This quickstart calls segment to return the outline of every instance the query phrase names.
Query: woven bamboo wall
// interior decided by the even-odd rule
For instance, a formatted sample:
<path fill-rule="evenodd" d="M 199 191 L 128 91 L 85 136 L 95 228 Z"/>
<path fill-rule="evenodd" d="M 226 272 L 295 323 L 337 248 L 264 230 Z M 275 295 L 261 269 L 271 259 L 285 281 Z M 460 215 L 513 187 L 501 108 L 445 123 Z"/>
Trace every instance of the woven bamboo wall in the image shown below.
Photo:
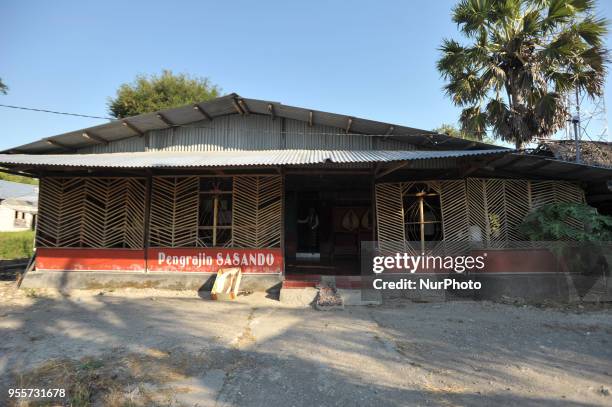
<path fill-rule="evenodd" d="M 280 176 L 231 176 L 233 185 L 231 241 L 223 243 L 225 247 L 240 247 L 257 248 L 280 247 L 282 223 L 282 181 Z M 198 237 L 199 215 L 200 177 L 154 177 L 151 202 L 150 243 L 152 247 L 201 247 L 206 245 Z"/>
<path fill-rule="evenodd" d="M 519 231 L 518 227 L 530 211 L 544 205 L 561 202 L 576 203 L 581 203 L 585 201 L 583 190 L 577 185 L 573 183 L 557 181 L 537 181 L 494 179 L 477 179 L 473 178 L 467 180 L 467 194 L 470 223 L 479 227 L 482 232 L 483 241 L 489 243 L 527 240 Z M 580 223 L 568 218 L 568 223 L 576 227 L 581 227 Z"/>
<path fill-rule="evenodd" d="M 150 219 L 150 245 L 154 247 L 196 247 L 198 234 L 199 182 L 199 177 L 153 177 Z"/>
<path fill-rule="evenodd" d="M 480 231 L 484 242 L 489 243 L 526 240 L 517 229 L 525 217 L 533 209 L 543 205 L 558 202 L 585 202 L 584 193 L 578 185 L 572 183 L 556 181 L 536 181 L 501 179 L 479 179 L 472 178 L 465 180 L 433 181 L 425 182 L 440 194 L 441 211 L 444 240 L 448 242 L 468 242 L 471 238 L 471 227 L 476 226 Z M 376 202 L 378 239 L 383 249 L 390 250 L 406 250 L 406 244 L 402 245 L 397 242 L 405 242 L 403 195 L 415 182 L 376 184 Z M 577 227 L 582 226 L 575 221 L 569 218 L 567 222 Z"/>
<path fill-rule="evenodd" d="M 403 187 L 402 183 L 386 183 L 375 185 L 375 197 L 378 240 L 382 251 L 405 251 L 404 209 L 403 204 Z"/>
<path fill-rule="evenodd" d="M 236 176 L 233 183 L 233 198 L 232 239 L 235 247 L 261 248 L 280 247 L 282 222 L 282 213 L 281 209 L 282 203 L 282 181 L 280 176 Z"/>
<path fill-rule="evenodd" d="M 442 220 L 443 234 L 445 240 L 455 242 L 469 241 L 469 220 L 467 216 L 467 201 L 466 186 L 463 180 L 440 181 L 440 199 Z"/>
<path fill-rule="evenodd" d="M 141 178 L 95 178 L 72 177 L 68 178 L 42 178 L 40 183 L 39 212 L 36 243 L 38 247 L 79 247 L 102 248 L 142 248 L 144 239 L 144 210 L 145 180 Z"/>

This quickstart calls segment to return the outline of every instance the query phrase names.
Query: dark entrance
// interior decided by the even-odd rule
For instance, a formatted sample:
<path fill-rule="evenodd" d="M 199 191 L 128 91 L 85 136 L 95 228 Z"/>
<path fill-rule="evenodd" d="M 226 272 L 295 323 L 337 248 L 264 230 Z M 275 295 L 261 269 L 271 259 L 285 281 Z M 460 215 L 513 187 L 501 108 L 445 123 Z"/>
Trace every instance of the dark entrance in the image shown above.
<path fill-rule="evenodd" d="M 372 193 L 370 176 L 340 175 L 287 175 L 285 182 L 285 253 L 287 274 L 358 275 L 359 271 L 359 263 L 360 245 L 362 241 L 369 241 L 373 239 Z"/>

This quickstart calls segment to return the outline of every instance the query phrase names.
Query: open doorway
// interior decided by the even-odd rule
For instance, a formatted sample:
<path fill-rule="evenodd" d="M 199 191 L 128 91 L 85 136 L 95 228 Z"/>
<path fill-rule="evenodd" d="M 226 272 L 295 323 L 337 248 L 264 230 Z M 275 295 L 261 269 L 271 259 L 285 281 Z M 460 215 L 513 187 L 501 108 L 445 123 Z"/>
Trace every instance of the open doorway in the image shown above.
<path fill-rule="evenodd" d="M 285 184 L 285 245 L 286 273 L 291 274 L 345 275 L 359 275 L 359 267 L 361 242 L 373 240 L 372 204 L 372 192 L 369 177 L 364 177 L 362 182 L 355 183 L 355 176 L 336 175 L 314 176 L 288 175 Z"/>

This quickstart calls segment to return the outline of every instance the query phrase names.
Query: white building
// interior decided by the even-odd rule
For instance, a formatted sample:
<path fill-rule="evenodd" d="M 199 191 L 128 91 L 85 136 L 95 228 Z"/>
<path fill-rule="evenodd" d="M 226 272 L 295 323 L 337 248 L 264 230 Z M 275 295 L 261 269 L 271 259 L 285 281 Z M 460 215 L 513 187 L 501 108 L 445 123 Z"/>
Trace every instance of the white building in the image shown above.
<path fill-rule="evenodd" d="M 20 231 L 34 229 L 38 210 L 38 186 L 32 185 L 0 180 L 0 231 Z"/>

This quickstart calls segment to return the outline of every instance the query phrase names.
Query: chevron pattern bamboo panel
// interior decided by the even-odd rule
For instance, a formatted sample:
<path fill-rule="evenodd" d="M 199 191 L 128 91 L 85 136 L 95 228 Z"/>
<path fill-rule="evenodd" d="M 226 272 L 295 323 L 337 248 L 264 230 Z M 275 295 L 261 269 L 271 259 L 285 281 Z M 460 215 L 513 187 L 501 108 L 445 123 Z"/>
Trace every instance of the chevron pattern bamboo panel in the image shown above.
<path fill-rule="evenodd" d="M 82 233 L 83 245 L 87 247 L 123 247 L 138 248 L 143 246 L 144 216 L 144 199 L 145 191 L 144 180 L 140 179 L 98 178 L 89 178 L 86 183 L 86 190 L 87 196 L 83 210 L 83 218 Z"/>
<path fill-rule="evenodd" d="M 580 203 L 584 203 L 585 201 L 584 191 L 575 183 L 563 182 L 555 182 L 555 198 L 556 202 Z"/>
<path fill-rule="evenodd" d="M 82 212 L 86 198 L 84 178 L 42 178 L 40 182 L 39 197 L 39 215 L 37 225 L 37 234 L 36 241 L 38 247 L 82 247 Z"/>
<path fill-rule="evenodd" d="M 469 226 L 466 186 L 464 180 L 453 180 L 449 181 L 442 181 L 440 184 L 440 198 L 442 219 L 443 231 L 444 240 L 451 242 L 458 242 L 469 241 Z"/>
<path fill-rule="evenodd" d="M 280 247 L 282 222 L 282 180 L 280 176 L 235 176 L 233 182 L 233 195 L 232 238 L 234 247 L 265 248 Z"/>
<path fill-rule="evenodd" d="M 473 226 L 480 230 L 481 234 L 480 238 L 484 241 L 488 241 L 490 233 L 488 215 L 488 211 L 484 180 L 471 178 L 466 181 L 467 202 L 468 210 L 468 217 L 470 226 Z"/>
<path fill-rule="evenodd" d="M 554 185 L 554 198 L 556 203 L 584 203 L 585 199 L 584 192 L 577 184 L 564 182 L 556 182 Z M 585 227 L 581 222 L 569 216 L 565 221 L 566 224 L 577 229 L 581 229 Z"/>
<path fill-rule="evenodd" d="M 196 247 L 198 235 L 199 187 L 199 177 L 154 177 L 151 200 L 150 227 L 150 245 L 156 247 Z"/>
<path fill-rule="evenodd" d="M 555 182 L 549 181 L 530 181 L 530 208 L 536 208 L 557 202 L 556 197 L 556 191 Z"/>
<path fill-rule="evenodd" d="M 377 227 L 377 232 L 380 249 L 384 252 L 400 252 L 405 250 L 405 239 L 404 217 L 403 196 L 406 186 L 401 183 L 385 183 L 375 185 L 375 196 Z"/>
<path fill-rule="evenodd" d="M 42 178 L 40 187 L 39 216 L 37 231 L 37 247 L 80 247 L 103 248 L 142 248 L 144 233 L 144 202 L 145 188 L 144 179 L 138 178 Z"/>
<path fill-rule="evenodd" d="M 560 181 L 534 181 L 503 179 L 481 179 L 469 178 L 467 182 L 468 208 L 470 225 L 478 226 L 482 232 L 484 241 L 489 242 L 524 241 L 525 237 L 520 233 L 518 228 L 530 211 L 541 206 L 558 202 L 584 202 L 584 194 L 580 187 L 574 184 Z M 583 227 L 577 222 L 568 218 L 568 223 L 576 227 Z"/>
<path fill-rule="evenodd" d="M 505 180 L 504 197 L 505 202 L 506 240 L 519 241 L 526 240 L 526 237 L 519 231 L 519 227 L 531 209 L 529 205 L 529 185 L 528 181 L 522 180 Z"/>

